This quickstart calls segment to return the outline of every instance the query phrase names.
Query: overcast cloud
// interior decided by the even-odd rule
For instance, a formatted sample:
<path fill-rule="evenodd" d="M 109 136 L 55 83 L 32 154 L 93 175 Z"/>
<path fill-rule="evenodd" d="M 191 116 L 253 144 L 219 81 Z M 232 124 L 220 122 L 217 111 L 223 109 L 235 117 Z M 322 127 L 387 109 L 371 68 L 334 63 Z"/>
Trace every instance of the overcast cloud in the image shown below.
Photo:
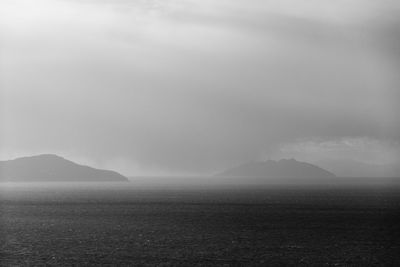
<path fill-rule="evenodd" d="M 36 153 L 55 153 L 101 167 L 117 169 L 128 175 L 167 173 L 210 173 L 250 160 L 293 156 L 315 160 L 329 156 L 384 163 L 400 161 L 400 106 L 400 5 L 398 1 L 350 0 L 334 1 L 312 0 L 181 0 L 159 1 L 131 0 L 1 0 L 0 5 L 0 134 L 1 159 Z"/>

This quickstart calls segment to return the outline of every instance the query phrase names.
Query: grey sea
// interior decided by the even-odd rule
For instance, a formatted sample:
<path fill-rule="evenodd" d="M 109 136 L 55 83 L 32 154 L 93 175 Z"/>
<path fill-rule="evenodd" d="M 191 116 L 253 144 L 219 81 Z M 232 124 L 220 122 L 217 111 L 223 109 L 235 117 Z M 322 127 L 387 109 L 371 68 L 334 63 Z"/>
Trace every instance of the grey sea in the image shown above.
<path fill-rule="evenodd" d="M 345 182 L 332 185 L 289 185 L 269 184 L 261 185 L 201 185 L 185 184 L 181 186 L 158 183 L 145 183 L 141 182 L 92 184 L 84 183 L 70 183 L 0 184 L 0 266 L 255 266 L 400 266 L 400 183 L 393 180 L 378 181 L 369 180 L 362 183 Z"/>

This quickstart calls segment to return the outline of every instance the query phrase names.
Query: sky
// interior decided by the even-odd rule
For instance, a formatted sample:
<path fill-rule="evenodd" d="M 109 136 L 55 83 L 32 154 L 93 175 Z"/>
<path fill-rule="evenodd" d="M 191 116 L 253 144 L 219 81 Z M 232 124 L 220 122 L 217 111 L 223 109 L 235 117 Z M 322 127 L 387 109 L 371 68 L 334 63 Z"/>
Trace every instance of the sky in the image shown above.
<path fill-rule="evenodd" d="M 350 159 L 368 163 L 381 164 L 400 162 L 400 57 L 400 3 L 395 0 L 113 0 L 1 0 L 0 5 L 0 160 L 44 153 L 54 153 L 78 162 L 116 170 L 128 176 L 144 175 L 211 174 L 247 161 L 296 157 L 300 160 L 315 161 L 323 159 Z"/>

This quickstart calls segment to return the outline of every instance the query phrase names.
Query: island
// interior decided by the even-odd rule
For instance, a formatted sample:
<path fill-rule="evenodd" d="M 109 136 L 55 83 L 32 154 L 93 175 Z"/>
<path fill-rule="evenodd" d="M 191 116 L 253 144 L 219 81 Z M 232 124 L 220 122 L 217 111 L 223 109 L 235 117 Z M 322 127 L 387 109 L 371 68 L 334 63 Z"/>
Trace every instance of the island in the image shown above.
<path fill-rule="evenodd" d="M 44 154 L 35 156 L 16 158 L 18 159 L 4 161 L 0 161 L 0 182 L 128 182 L 129 180 L 124 176 L 114 171 L 98 169 L 78 164 L 59 156 L 51 154 Z"/>
<path fill-rule="evenodd" d="M 249 162 L 233 168 L 227 170 L 217 174 L 216 176 L 229 177 L 253 177 L 275 179 L 312 179 L 331 178 L 336 177 L 334 174 L 313 164 L 298 161 L 294 159 L 282 159 L 278 161 L 271 160 L 263 161 L 255 161 Z"/>

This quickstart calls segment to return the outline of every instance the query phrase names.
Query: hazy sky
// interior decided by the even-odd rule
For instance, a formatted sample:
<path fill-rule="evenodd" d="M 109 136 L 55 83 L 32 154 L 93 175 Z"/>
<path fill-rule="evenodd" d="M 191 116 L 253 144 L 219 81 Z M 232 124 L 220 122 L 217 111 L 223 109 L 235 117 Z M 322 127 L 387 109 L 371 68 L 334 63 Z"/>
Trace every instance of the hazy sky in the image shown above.
<path fill-rule="evenodd" d="M 43 153 L 54 153 L 85 163 L 118 170 L 127 175 L 182 173 L 212 173 L 248 160 L 289 157 L 313 161 L 325 158 L 350 158 L 366 162 L 385 163 L 400 161 L 400 4 L 397 0 L 107 0 L 0 0 L 0 159 Z"/>

